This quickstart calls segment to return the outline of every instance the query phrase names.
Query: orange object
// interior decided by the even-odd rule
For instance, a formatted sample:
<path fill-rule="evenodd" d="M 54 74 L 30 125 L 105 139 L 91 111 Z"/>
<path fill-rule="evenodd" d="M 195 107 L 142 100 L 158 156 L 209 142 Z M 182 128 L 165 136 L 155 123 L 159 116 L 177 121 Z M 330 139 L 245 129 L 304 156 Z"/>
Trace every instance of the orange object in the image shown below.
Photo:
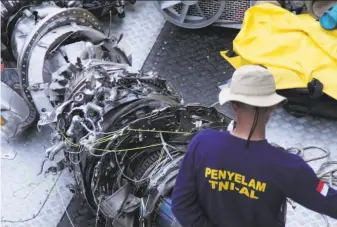
<path fill-rule="evenodd" d="M 1 116 L 0 117 L 0 125 L 2 126 L 6 124 L 6 120 Z"/>

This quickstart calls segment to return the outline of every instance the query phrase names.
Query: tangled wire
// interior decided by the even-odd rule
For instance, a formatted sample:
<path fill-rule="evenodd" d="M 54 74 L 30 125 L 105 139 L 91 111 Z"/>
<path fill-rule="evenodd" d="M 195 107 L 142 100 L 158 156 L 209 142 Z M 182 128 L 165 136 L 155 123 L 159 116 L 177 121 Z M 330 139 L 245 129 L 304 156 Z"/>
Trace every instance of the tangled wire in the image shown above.
<path fill-rule="evenodd" d="M 309 163 L 320 160 L 327 159 L 329 160 L 324 162 L 323 162 L 315 173 L 318 177 L 320 179 L 326 183 L 331 187 L 337 187 L 337 161 L 330 161 L 331 155 L 330 151 L 316 146 L 309 146 L 304 148 L 292 147 L 286 149 L 287 152 L 292 153 L 298 155 L 304 159 L 307 163 Z M 322 155 L 315 157 L 306 159 L 305 157 L 305 153 L 312 149 L 316 149 L 321 151 Z"/>
<path fill-rule="evenodd" d="M 316 146 L 309 146 L 307 147 L 302 148 L 296 147 L 292 147 L 285 149 L 285 151 L 290 153 L 295 154 L 301 157 L 308 163 L 310 163 L 316 161 L 327 159 L 327 161 L 323 162 L 315 172 L 318 178 L 326 183 L 331 187 L 333 188 L 337 188 L 337 161 L 330 160 L 331 156 L 331 155 L 330 151 Z M 305 157 L 305 153 L 314 149 L 321 151 L 323 153 L 319 156 L 306 159 Z M 329 221 L 326 216 L 322 215 L 327 227 L 331 226 Z M 295 210 L 296 206 L 292 200 L 288 199 L 287 200 L 288 202 L 292 207 Z M 281 147 L 278 145 L 273 143 L 272 145 L 276 147 Z"/>

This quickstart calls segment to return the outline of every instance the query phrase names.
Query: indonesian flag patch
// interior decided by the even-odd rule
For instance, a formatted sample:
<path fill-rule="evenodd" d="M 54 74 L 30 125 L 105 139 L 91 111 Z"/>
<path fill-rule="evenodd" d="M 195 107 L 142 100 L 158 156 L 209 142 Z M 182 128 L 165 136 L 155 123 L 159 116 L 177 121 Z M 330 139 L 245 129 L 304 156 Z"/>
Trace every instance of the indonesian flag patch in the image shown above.
<path fill-rule="evenodd" d="M 322 181 L 319 181 L 319 183 L 316 189 L 319 193 L 325 197 L 326 197 L 327 194 L 329 189 L 329 186 Z"/>

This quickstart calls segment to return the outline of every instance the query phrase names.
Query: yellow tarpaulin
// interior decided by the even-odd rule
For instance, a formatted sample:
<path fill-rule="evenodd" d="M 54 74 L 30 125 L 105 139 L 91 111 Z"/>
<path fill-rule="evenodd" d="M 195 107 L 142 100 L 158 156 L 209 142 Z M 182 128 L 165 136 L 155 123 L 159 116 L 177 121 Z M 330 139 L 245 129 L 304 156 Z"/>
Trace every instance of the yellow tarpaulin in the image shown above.
<path fill-rule="evenodd" d="M 248 64 L 259 64 L 268 68 L 273 74 L 275 78 L 277 89 L 305 88 L 310 81 L 314 78 L 318 79 L 324 86 L 323 92 L 337 100 L 337 30 L 329 31 L 324 30 L 317 21 L 308 14 L 296 15 L 280 7 L 267 3 L 254 6 L 246 11 L 241 30 L 233 42 L 233 49 L 238 56 L 231 58 L 226 56 L 226 51 L 221 52 L 222 56 L 235 68 Z"/>

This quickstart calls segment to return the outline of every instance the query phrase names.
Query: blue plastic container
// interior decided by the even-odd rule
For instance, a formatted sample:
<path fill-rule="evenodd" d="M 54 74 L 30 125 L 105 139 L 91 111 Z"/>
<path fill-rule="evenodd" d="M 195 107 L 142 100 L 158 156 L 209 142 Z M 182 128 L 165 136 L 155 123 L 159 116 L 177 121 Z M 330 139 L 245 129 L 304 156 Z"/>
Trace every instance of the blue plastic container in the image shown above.
<path fill-rule="evenodd" d="M 332 30 L 337 28 L 337 4 L 334 5 L 334 6 L 325 12 L 324 13 L 320 18 L 320 24 L 324 29 L 328 30 Z"/>

